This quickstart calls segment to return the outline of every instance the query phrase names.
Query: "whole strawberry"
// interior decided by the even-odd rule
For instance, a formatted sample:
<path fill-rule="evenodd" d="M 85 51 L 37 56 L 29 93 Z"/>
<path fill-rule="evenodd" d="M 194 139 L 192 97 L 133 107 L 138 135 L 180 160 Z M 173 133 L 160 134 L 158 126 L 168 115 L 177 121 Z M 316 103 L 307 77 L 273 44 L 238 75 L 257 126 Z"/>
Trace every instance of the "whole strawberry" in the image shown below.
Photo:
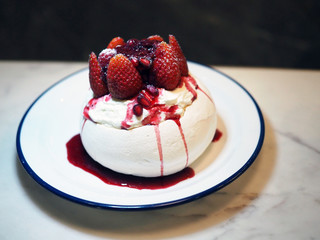
<path fill-rule="evenodd" d="M 101 69 L 106 68 L 107 68 L 107 67 L 109 63 L 111 58 L 115 55 L 116 55 L 116 51 L 115 49 L 111 49 L 107 48 L 102 51 L 101 52 L 98 57 L 98 61 L 100 65 L 103 68 Z"/>
<path fill-rule="evenodd" d="M 180 71 L 182 76 L 188 76 L 188 67 L 186 59 L 178 42 L 174 35 L 169 35 L 169 43 L 173 50 L 176 57 L 177 57 Z"/>
<path fill-rule="evenodd" d="M 161 42 L 164 41 L 162 37 L 158 35 L 151 35 L 153 36 L 149 36 L 147 39 Z"/>
<path fill-rule="evenodd" d="M 110 60 L 107 72 L 107 78 L 108 88 L 112 97 L 119 99 L 128 99 L 138 94 L 142 87 L 142 80 L 140 75 L 138 71 L 134 66 L 130 60 L 122 54 L 117 54 Z"/>
<path fill-rule="evenodd" d="M 112 39 L 108 45 L 107 48 L 112 49 L 120 45 L 121 46 L 125 44 L 124 40 L 120 37 L 116 37 Z"/>
<path fill-rule="evenodd" d="M 177 58 L 176 57 L 171 46 L 164 42 L 161 42 L 157 47 L 155 51 L 155 57 L 151 69 L 152 79 L 152 83 L 157 87 L 164 88 L 167 90 L 172 90 L 176 88 L 180 81 L 181 76 Z"/>
<path fill-rule="evenodd" d="M 109 93 L 108 88 L 106 83 L 102 81 L 101 75 L 102 71 L 101 66 L 100 66 L 96 55 L 92 52 L 89 57 L 89 78 L 90 86 L 94 94 L 94 98 L 98 98 Z"/>
<path fill-rule="evenodd" d="M 107 68 L 110 61 L 113 56 L 117 53 L 115 49 L 112 49 L 106 48 L 99 54 L 98 59 L 99 65 L 100 65 L 102 69 L 101 76 L 102 81 L 104 81 L 107 85 L 107 75 L 106 77 L 107 72 Z"/>

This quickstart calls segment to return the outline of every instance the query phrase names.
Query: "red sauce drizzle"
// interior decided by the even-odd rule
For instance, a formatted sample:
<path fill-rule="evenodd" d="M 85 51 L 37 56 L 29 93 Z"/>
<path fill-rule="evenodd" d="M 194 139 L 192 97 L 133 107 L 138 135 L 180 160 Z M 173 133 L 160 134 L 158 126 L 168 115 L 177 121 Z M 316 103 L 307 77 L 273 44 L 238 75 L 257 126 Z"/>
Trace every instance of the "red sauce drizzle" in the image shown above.
<path fill-rule="evenodd" d="M 84 148 L 82 144 L 81 139 L 79 133 L 72 138 L 68 142 L 66 145 L 67 149 L 67 154 L 69 162 L 75 166 L 80 168 L 87 172 L 92 174 L 100 179 L 104 182 L 108 184 L 117 186 L 133 188 L 138 189 L 151 189 L 149 190 L 162 189 L 167 188 L 187 179 L 192 178 L 195 174 L 192 168 L 188 167 L 177 173 L 167 176 L 146 178 L 123 174 L 116 172 L 104 167 L 92 159 L 87 153 Z"/>
<path fill-rule="evenodd" d="M 104 97 L 98 98 L 92 98 L 87 104 L 84 108 L 83 113 L 84 118 L 92 121 L 92 120 L 89 115 L 89 110 L 94 109 L 98 102 L 103 101 L 107 102 L 107 100 L 108 102 L 111 98 L 110 94 Z"/>
<path fill-rule="evenodd" d="M 182 82 L 183 80 L 188 91 L 190 91 L 193 95 L 192 101 L 193 101 L 197 98 L 197 94 L 196 90 L 191 87 L 190 83 L 193 84 L 196 89 L 197 89 L 197 85 L 198 86 L 194 79 L 190 76 L 186 76 L 188 77 L 182 77 Z"/>
<path fill-rule="evenodd" d="M 214 136 L 212 140 L 212 142 L 216 142 L 220 140 L 223 134 L 222 133 L 219 129 L 216 129 L 215 135 Z"/>
<path fill-rule="evenodd" d="M 133 115 L 133 107 L 136 103 L 136 101 L 131 101 L 133 102 L 129 102 L 127 106 L 126 118 L 121 123 L 121 127 L 124 129 L 128 129 L 130 127 L 129 123 L 132 119 Z"/>
<path fill-rule="evenodd" d="M 188 165 L 189 161 L 189 156 L 188 147 L 186 141 L 181 124 L 179 119 L 175 119 L 177 120 L 174 120 L 178 127 L 183 141 L 186 153 L 186 161 L 185 168 Z"/>
<path fill-rule="evenodd" d="M 154 125 L 154 128 L 157 142 L 158 152 L 159 150 L 160 166 L 161 176 L 163 176 L 163 172 L 164 168 L 163 163 L 163 158 L 162 147 L 160 133 L 159 129 L 159 125 L 157 124 L 158 125 Z"/>
<path fill-rule="evenodd" d="M 202 89 L 198 86 L 198 90 L 200 90 L 203 94 L 207 96 L 208 99 L 212 102 L 213 102 L 212 98 Z"/>
<path fill-rule="evenodd" d="M 193 93 L 195 99 L 197 96 L 197 94 L 193 88 L 191 88 L 190 83 L 194 86 L 195 89 L 200 91 L 205 95 L 206 95 L 211 102 L 213 102 L 212 98 L 201 88 L 200 87 L 197 83 L 195 79 L 191 76 L 190 75 L 186 77 L 183 77 L 183 81 L 184 81 L 188 90 L 192 93 Z"/>

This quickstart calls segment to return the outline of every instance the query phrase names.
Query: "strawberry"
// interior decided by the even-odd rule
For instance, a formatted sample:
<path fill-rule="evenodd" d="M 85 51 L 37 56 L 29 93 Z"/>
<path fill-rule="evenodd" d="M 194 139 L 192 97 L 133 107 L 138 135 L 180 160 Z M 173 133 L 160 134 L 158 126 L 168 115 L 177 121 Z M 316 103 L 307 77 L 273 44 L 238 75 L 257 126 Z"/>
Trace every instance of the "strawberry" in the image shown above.
<path fill-rule="evenodd" d="M 173 49 L 174 53 L 178 60 L 179 67 L 182 76 L 188 76 L 188 67 L 186 59 L 178 42 L 174 35 L 169 35 L 169 43 Z"/>
<path fill-rule="evenodd" d="M 96 55 L 92 52 L 89 57 L 89 78 L 90 86 L 94 94 L 94 98 L 98 98 L 109 93 L 106 83 L 102 81 L 101 75 L 102 71 L 101 66 L 100 66 Z"/>
<path fill-rule="evenodd" d="M 121 46 L 125 44 L 124 40 L 120 37 L 116 37 L 112 39 L 108 45 L 107 48 L 111 48 L 112 49 L 118 46 L 118 45 L 122 45 Z"/>
<path fill-rule="evenodd" d="M 107 68 L 110 61 L 113 56 L 116 55 L 117 51 L 115 49 L 111 49 L 107 48 L 100 52 L 100 53 L 98 57 L 98 61 L 102 69 L 101 76 L 102 82 L 103 80 L 106 84 L 107 83 L 107 79 L 106 74 Z"/>
<path fill-rule="evenodd" d="M 151 40 L 157 41 L 161 42 L 164 41 L 162 37 L 158 35 L 151 35 L 153 36 L 149 36 L 148 39 Z"/>
<path fill-rule="evenodd" d="M 151 70 L 153 84 L 157 87 L 161 87 L 168 90 L 172 90 L 176 88 L 180 81 L 181 76 L 179 68 L 178 61 L 174 54 L 172 47 L 168 44 L 162 41 L 158 46 L 155 51 L 155 56 Z"/>
<path fill-rule="evenodd" d="M 100 65 L 102 68 L 106 68 L 107 67 L 109 63 L 111 58 L 115 55 L 116 55 L 116 51 L 115 49 L 111 49 L 107 48 L 102 51 L 101 52 L 98 57 L 98 61 Z"/>
<path fill-rule="evenodd" d="M 142 79 L 138 71 L 134 66 L 130 60 L 122 54 L 118 54 L 111 58 L 108 68 L 107 72 L 107 76 L 108 88 L 112 97 L 119 99 L 128 99 L 138 94 L 142 87 Z"/>

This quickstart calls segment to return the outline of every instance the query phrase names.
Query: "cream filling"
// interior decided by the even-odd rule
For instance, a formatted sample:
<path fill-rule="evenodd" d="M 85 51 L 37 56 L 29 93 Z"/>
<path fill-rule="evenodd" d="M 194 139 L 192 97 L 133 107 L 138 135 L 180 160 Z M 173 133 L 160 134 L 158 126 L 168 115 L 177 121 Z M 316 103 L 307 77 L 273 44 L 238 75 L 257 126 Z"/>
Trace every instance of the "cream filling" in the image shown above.
<path fill-rule="evenodd" d="M 122 123 L 126 118 L 129 107 L 136 100 L 119 100 L 111 98 L 109 94 L 96 100 L 96 104 L 90 107 L 88 113 L 92 121 L 103 126 L 113 128 L 119 129 L 122 127 Z M 175 113 L 182 117 L 187 107 L 192 104 L 193 99 L 193 95 L 186 87 L 183 82 L 182 86 L 172 91 L 168 91 L 164 89 L 159 89 L 159 96 L 157 100 L 157 104 L 162 104 L 168 106 L 177 106 Z M 143 109 L 143 115 L 138 117 L 133 114 L 128 123 L 130 127 L 128 129 L 136 128 L 142 126 L 142 121 L 151 114 L 149 112 L 147 109 Z M 161 118 L 160 122 L 165 121 L 165 114 L 160 114 Z M 89 96 L 92 97 L 92 91 Z"/>

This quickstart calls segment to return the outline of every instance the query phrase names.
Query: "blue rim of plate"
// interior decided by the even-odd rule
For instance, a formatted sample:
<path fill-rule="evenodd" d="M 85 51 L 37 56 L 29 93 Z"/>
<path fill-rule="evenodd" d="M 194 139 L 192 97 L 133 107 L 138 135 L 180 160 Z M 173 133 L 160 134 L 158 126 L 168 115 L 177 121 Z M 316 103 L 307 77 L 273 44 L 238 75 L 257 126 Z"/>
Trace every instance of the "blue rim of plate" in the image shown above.
<path fill-rule="evenodd" d="M 16 137 L 16 143 L 17 153 L 21 163 L 29 175 L 39 184 L 46 189 L 59 196 L 70 201 L 87 206 L 98 208 L 114 210 L 145 210 L 156 209 L 175 206 L 193 201 L 199 199 L 217 191 L 231 183 L 246 171 L 251 165 L 257 157 L 262 147 L 265 134 L 265 127 L 263 115 L 257 103 L 253 97 L 242 85 L 232 78 L 218 70 L 212 67 L 195 63 L 194 64 L 203 66 L 222 75 L 240 87 L 250 98 L 254 104 L 258 114 L 260 122 L 260 135 L 255 149 L 250 157 L 240 169 L 223 181 L 202 192 L 180 199 L 159 203 L 143 205 L 120 205 L 108 204 L 90 201 L 79 198 L 63 192 L 47 183 L 38 176 L 29 165 L 23 153 L 20 140 L 22 130 L 25 119 L 32 108 L 41 98 L 45 94 L 57 85 L 71 77 L 88 69 L 86 68 L 81 69 L 63 78 L 52 85 L 41 94 L 35 100 L 26 111 L 19 124 Z"/>

